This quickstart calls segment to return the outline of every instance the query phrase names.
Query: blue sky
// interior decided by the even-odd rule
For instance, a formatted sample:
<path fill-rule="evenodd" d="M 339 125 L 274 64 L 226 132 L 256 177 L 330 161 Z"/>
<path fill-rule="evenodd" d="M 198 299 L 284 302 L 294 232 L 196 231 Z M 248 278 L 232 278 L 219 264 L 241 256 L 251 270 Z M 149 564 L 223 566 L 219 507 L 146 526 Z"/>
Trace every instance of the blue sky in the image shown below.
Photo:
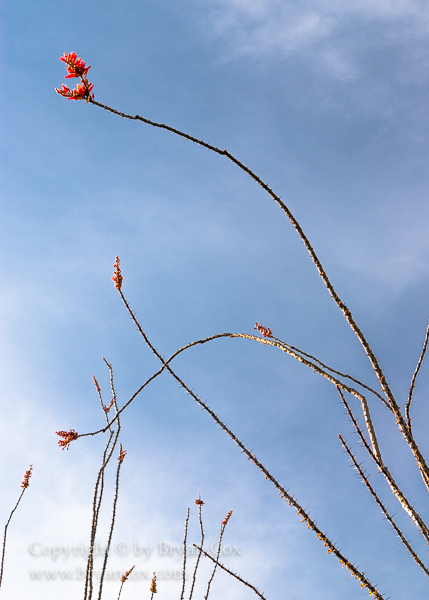
<path fill-rule="evenodd" d="M 88 63 L 96 100 L 123 111 L 163 122 L 232 152 L 276 191 L 301 223 L 342 299 L 346 302 L 370 342 L 402 407 L 423 342 L 428 316 L 428 106 L 429 10 L 426 3 L 408 0 L 296 2 L 247 0 L 82 2 L 25 1 L 2 5 L 2 185 L 1 254 L 4 275 L 2 289 L 1 522 L 5 522 L 18 496 L 24 471 L 34 463 L 31 483 L 9 529 L 3 592 L 5 598 L 76 598 L 82 591 L 82 580 L 33 580 L 30 573 L 63 570 L 77 573 L 86 565 L 82 556 L 38 556 L 39 549 L 88 545 L 92 495 L 105 438 L 83 438 L 61 453 L 54 431 L 73 428 L 80 433 L 98 430 L 104 423 L 91 375 L 95 373 L 109 402 L 108 375 L 101 356 L 113 363 L 120 405 L 159 367 L 132 324 L 110 279 L 115 255 L 120 255 L 126 297 L 155 346 L 166 358 L 185 343 L 224 331 L 252 333 L 255 320 L 271 328 L 276 336 L 373 385 L 378 385 L 362 349 L 329 295 L 298 236 L 276 204 L 257 185 L 225 159 L 163 131 L 118 118 L 84 102 L 69 102 L 54 93 L 64 80 L 63 52 L 74 51 Z M 367 597 L 249 461 L 167 374 L 160 376 L 130 407 L 123 417 L 121 441 L 128 454 L 123 466 L 111 568 L 162 572 L 180 570 L 182 562 L 174 555 L 162 555 L 162 544 L 181 545 L 187 506 L 191 506 L 190 542 L 199 541 L 195 499 L 201 489 L 208 546 L 216 540 L 221 519 L 233 509 L 224 543 L 238 550 L 221 560 L 263 590 L 268 599 L 354 600 Z M 427 580 L 406 552 L 353 471 L 336 435 L 340 432 L 357 451 L 380 494 L 424 560 L 428 562 L 426 545 L 360 448 L 334 387 L 278 350 L 247 341 L 225 339 L 186 352 L 173 363 L 178 373 L 228 424 L 386 596 L 419 600 L 427 595 Z M 426 490 L 390 413 L 372 399 L 370 404 L 386 462 L 423 517 L 429 518 Z M 425 366 L 418 380 L 412 412 L 416 437 L 427 457 L 428 381 Z M 244 599 L 255 596 L 224 574 L 216 575 L 211 598 Z M 113 495 L 113 475 L 110 471 L 98 542 L 105 545 Z M 142 577 L 125 585 L 122 598 L 149 598 L 149 580 Z M 159 598 L 179 598 L 180 581 L 159 579 Z M 147 560 L 133 554 L 134 544 L 153 548 Z M 118 579 L 107 585 L 105 598 L 118 597 Z M 209 567 L 204 563 L 198 596 L 203 597 Z M 129 549 L 122 555 L 115 548 L 122 543 Z"/>

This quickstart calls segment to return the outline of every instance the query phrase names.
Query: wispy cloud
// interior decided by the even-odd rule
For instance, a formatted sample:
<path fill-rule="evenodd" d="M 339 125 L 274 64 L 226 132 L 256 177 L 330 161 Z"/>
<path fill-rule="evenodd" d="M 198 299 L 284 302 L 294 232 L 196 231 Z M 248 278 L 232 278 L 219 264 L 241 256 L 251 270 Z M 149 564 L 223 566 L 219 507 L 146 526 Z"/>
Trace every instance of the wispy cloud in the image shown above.
<path fill-rule="evenodd" d="M 420 37 L 427 32 L 429 24 L 429 7 L 423 3 L 411 0 L 387 0 L 376 2 L 369 0 L 360 0 L 353 2 L 342 0 L 309 1 L 305 2 L 274 0 L 216 0 L 210 15 L 210 27 L 215 35 L 225 37 L 228 56 L 234 58 L 244 55 L 254 55 L 262 59 L 273 52 L 280 53 L 286 58 L 299 54 L 304 59 L 316 62 L 317 66 L 323 65 L 325 71 L 334 79 L 345 80 L 359 77 L 360 72 L 356 58 L 360 51 L 385 39 L 387 43 Z"/>

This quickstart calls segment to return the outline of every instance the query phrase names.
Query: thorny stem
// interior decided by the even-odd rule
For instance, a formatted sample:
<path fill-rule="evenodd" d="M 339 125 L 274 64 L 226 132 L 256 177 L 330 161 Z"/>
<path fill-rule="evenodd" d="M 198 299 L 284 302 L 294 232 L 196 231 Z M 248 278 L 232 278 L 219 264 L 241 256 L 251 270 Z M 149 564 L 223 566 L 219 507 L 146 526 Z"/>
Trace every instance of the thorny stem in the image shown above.
<path fill-rule="evenodd" d="M 107 458 L 106 457 L 107 452 L 114 433 L 109 424 L 107 426 L 110 432 L 110 436 L 103 454 L 103 463 L 98 474 L 94 495 L 93 506 L 93 517 L 91 531 L 90 549 L 88 559 L 86 575 L 84 600 L 87 600 L 87 591 L 89 586 L 88 600 L 92 600 L 93 586 L 92 576 L 93 574 L 93 551 L 98 523 L 99 513 L 101 505 L 104 488 L 104 471 L 112 456 L 119 437 L 121 426 L 119 417 L 113 378 L 113 370 L 111 365 L 103 357 L 103 359 L 109 370 L 110 378 L 110 383 L 113 396 L 113 403 L 118 421 L 118 425 L 115 438 Z M 101 592 L 103 581 L 105 565 L 104 565 L 102 575 L 100 579 L 99 598 L 101 597 Z M 106 555 L 108 552 L 108 547 L 106 547 Z M 101 403 L 103 407 L 102 397 L 101 397 Z M 107 557 L 105 557 L 105 564 L 106 564 Z M 114 507 L 116 503 L 116 493 Z M 100 493 L 98 491 L 100 484 Z M 99 391 L 100 397 L 102 393 Z"/>
<path fill-rule="evenodd" d="M 242 583 L 246 586 L 252 589 L 262 600 L 266 600 L 265 598 L 258 589 L 246 581 L 238 575 L 224 566 L 223 564 L 218 562 L 218 557 L 215 559 L 207 553 L 200 547 L 195 544 L 192 545 L 195 547 L 208 558 L 214 562 L 216 566 L 218 566 L 232 576 Z"/>
<path fill-rule="evenodd" d="M 361 582 L 361 586 L 366 588 L 378 600 L 383 600 L 383 596 L 379 593 L 370 581 L 365 577 L 364 573 L 359 571 L 341 552 L 317 526 L 315 522 L 311 519 L 309 515 L 289 493 L 277 481 L 266 468 L 246 447 L 225 424 L 180 378 L 165 361 L 147 337 L 124 296 L 121 290 L 118 290 L 121 297 L 134 323 L 148 346 L 166 368 L 173 377 L 188 393 L 212 418 L 227 434 L 239 447 L 246 456 L 250 460 L 257 466 L 264 475 L 267 480 L 271 481 L 279 492 L 281 497 L 286 499 L 290 506 L 293 506 L 297 512 L 307 524 L 308 528 L 313 530 L 328 549 L 328 553 L 332 553 L 339 559 L 340 563 L 344 566 L 351 572 L 353 576 Z"/>
<path fill-rule="evenodd" d="M 115 431 L 110 431 L 110 435 L 103 454 L 103 460 L 102 465 L 98 473 L 94 492 L 91 530 L 90 539 L 90 544 L 85 581 L 84 600 L 92 598 L 93 585 L 92 582 L 93 560 L 93 550 L 98 523 L 99 513 L 104 490 L 104 470 L 110 460 L 117 438 L 115 440 L 109 455 L 106 460 L 107 451 Z"/>
<path fill-rule="evenodd" d="M 270 338 L 274 340 L 281 344 L 281 346 L 285 346 L 307 358 L 317 363 L 324 369 L 332 372 L 341 377 L 346 378 L 352 381 L 365 389 L 369 391 L 373 394 L 391 411 L 391 407 L 381 395 L 372 388 L 354 377 L 343 373 L 337 370 L 330 367 L 315 357 L 275 337 Z M 263 338 L 255 338 L 263 342 Z"/>
<path fill-rule="evenodd" d="M 4 565 L 5 551 L 6 547 L 7 531 L 13 515 L 17 508 L 27 488 L 24 488 L 21 493 L 17 502 L 10 514 L 7 522 L 5 526 L 4 533 L 1 564 L 0 573 L 0 589 L 2 582 Z"/>
<path fill-rule="evenodd" d="M 200 551 L 197 558 L 194 570 L 191 588 L 189 599 L 190 600 L 192 599 L 194 588 L 196 581 L 196 577 L 199 564 L 201 556 L 201 551 Z M 198 510 L 199 520 L 201 535 L 201 547 L 203 546 L 204 540 L 204 535 L 202 517 L 202 503 L 198 504 Z M 200 501 L 201 499 L 199 495 Z"/>
<path fill-rule="evenodd" d="M 411 425 L 410 408 L 414 389 L 417 376 L 421 367 L 426 351 L 428 345 L 429 337 L 429 324 L 426 330 L 426 333 L 423 348 L 413 375 L 410 387 L 409 394 L 405 408 L 407 423 L 411 433 Z"/>
<path fill-rule="evenodd" d="M 187 541 L 188 526 L 190 514 L 190 510 L 188 507 L 187 511 L 187 515 L 185 523 L 185 528 L 183 546 L 184 547 L 183 554 L 183 561 L 182 584 L 182 588 L 181 593 L 180 600 L 184 600 L 185 585 L 186 575 L 186 565 L 187 549 L 186 545 Z"/>
<path fill-rule="evenodd" d="M 416 562 L 428 577 L 429 575 L 429 571 L 404 536 L 402 532 L 397 525 L 378 496 L 361 467 L 361 466 L 357 461 L 355 457 L 341 435 L 338 435 L 339 438 L 342 444 L 366 486 L 369 491 L 389 522 L 392 526 L 400 539 Z"/>
<path fill-rule="evenodd" d="M 118 496 L 119 488 L 119 479 L 120 471 L 122 463 L 121 457 L 122 453 L 122 446 L 120 443 L 119 451 L 118 468 L 117 466 L 116 478 L 115 493 L 112 512 L 112 517 L 110 530 L 107 544 L 105 553 L 103 565 L 100 577 L 100 582 L 99 589 L 98 600 L 100 600 L 102 595 L 102 590 L 107 563 L 115 521 L 116 519 L 116 508 Z"/>
<path fill-rule="evenodd" d="M 224 156 L 236 165 L 266 191 L 284 212 L 302 240 L 325 285 L 334 301 L 345 316 L 348 323 L 358 339 L 368 357 L 383 391 L 393 412 L 400 430 L 413 453 L 419 469 L 426 486 L 429 492 L 429 468 L 414 439 L 411 431 L 404 418 L 376 357 L 363 333 L 355 321 L 349 308 L 340 298 L 325 271 L 309 240 L 297 220 L 287 206 L 276 193 L 251 170 L 226 150 L 222 150 L 197 138 L 164 124 L 158 123 L 137 115 L 132 116 L 95 101 L 89 95 L 87 101 L 107 111 L 127 119 L 140 121 L 154 127 L 166 130 L 208 149 L 219 155 Z"/>
<path fill-rule="evenodd" d="M 218 543 L 217 551 L 215 560 L 215 564 L 210 578 L 208 582 L 206 594 L 204 598 L 204 600 L 208 600 L 208 598 L 210 591 L 211 584 L 214 578 L 218 564 L 219 559 L 220 555 L 222 540 L 223 536 L 228 520 L 226 522 L 221 524 L 221 526 Z"/>
<path fill-rule="evenodd" d="M 255 341 L 259 343 L 278 347 L 284 352 L 295 358 L 321 375 L 331 381 L 335 386 L 339 386 L 358 398 L 361 402 L 364 414 L 368 422 L 371 439 L 375 452 L 380 455 L 378 444 L 374 428 L 372 423 L 366 398 L 356 390 L 348 386 L 325 371 L 318 365 L 322 364 L 327 369 L 341 376 L 351 379 L 360 385 L 366 387 L 362 382 L 328 367 L 312 356 L 276 338 L 263 338 L 253 335 L 238 333 L 220 333 L 206 338 L 192 342 L 179 349 L 167 360 L 163 362 L 163 366 L 142 385 L 133 395 L 130 399 L 120 410 L 115 418 L 110 421 L 109 425 L 113 424 L 115 420 L 119 415 L 135 398 L 144 388 L 166 369 L 168 364 L 182 352 L 198 344 L 204 344 L 210 341 L 221 338 L 241 338 Z M 91 435 L 96 435 L 107 430 L 108 426 L 104 428 L 94 432 L 78 435 L 81 437 Z M 312 362 L 303 357 L 310 357 L 316 362 Z M 374 394 L 378 395 L 375 391 L 369 388 Z M 381 398 L 384 403 L 385 399 Z"/>
<path fill-rule="evenodd" d="M 378 468 L 385 478 L 391 489 L 394 495 L 397 499 L 406 513 L 408 514 L 423 536 L 429 545 L 429 530 L 422 518 L 416 511 L 399 487 L 388 469 L 384 464 L 379 462 L 378 459 L 372 451 L 362 431 L 359 426 L 355 417 L 341 389 L 337 388 L 342 401 L 346 409 L 350 419 L 363 445 Z"/>

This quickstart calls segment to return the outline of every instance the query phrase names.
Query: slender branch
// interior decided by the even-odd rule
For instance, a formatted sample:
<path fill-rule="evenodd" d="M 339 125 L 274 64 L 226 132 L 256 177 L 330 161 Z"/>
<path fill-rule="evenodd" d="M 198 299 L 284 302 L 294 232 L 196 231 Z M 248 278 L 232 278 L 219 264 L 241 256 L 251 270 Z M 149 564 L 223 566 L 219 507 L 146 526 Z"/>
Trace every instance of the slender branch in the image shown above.
<path fill-rule="evenodd" d="M 120 471 L 123 460 L 122 445 L 120 444 L 118 464 L 116 475 L 115 495 L 113 504 L 111 525 L 109 533 L 108 541 L 106 547 L 103 565 L 100 577 L 98 600 L 100 600 L 102 595 L 102 590 L 104 579 L 107 563 L 113 532 L 115 522 L 116 518 L 116 508 L 119 490 L 119 479 Z"/>
<path fill-rule="evenodd" d="M 102 396 L 101 389 L 95 375 L 93 375 L 93 379 L 99 398 L 102 410 L 105 416 L 106 422 L 107 423 L 106 430 L 109 429 L 110 432 L 112 430 L 111 429 L 109 421 L 108 412 L 110 409 L 111 404 L 107 407 L 105 407 Z M 113 399 L 112 402 L 113 404 Z"/>
<path fill-rule="evenodd" d="M 3 575 L 4 561 L 6 545 L 7 531 L 8 527 L 13 515 L 17 508 L 25 492 L 25 489 L 23 489 L 15 506 L 11 512 L 5 527 L 4 532 L 3 545 L 2 556 L 0 574 L 0 588 L 2 581 Z"/>
<path fill-rule="evenodd" d="M 90 538 L 90 545 L 87 563 L 84 594 L 84 600 L 90 599 L 92 597 L 93 587 L 92 579 L 93 567 L 93 551 L 98 522 L 100 508 L 104 490 L 104 470 L 111 458 L 114 446 L 113 445 L 108 457 L 106 458 L 110 443 L 114 434 L 114 431 L 110 431 L 110 435 L 103 453 L 102 465 L 98 473 L 94 492 L 91 529 Z M 116 445 L 116 439 L 114 443 Z"/>
<path fill-rule="evenodd" d="M 187 515 L 185 523 L 185 528 L 183 546 L 184 547 L 183 552 L 183 561 L 182 584 L 182 588 L 180 598 L 180 600 L 184 600 L 185 585 L 186 575 L 186 570 L 185 572 L 186 566 L 187 549 L 186 545 L 187 541 L 188 525 L 190 513 L 190 509 L 188 507 L 187 511 Z"/>
<path fill-rule="evenodd" d="M 353 388 L 346 385 L 341 381 L 328 373 L 318 365 L 321 364 L 326 368 L 344 377 L 353 378 L 343 374 L 325 365 L 313 357 L 315 362 L 306 359 L 305 356 L 312 356 L 275 338 L 263 338 L 252 335 L 240 333 L 221 333 L 199 340 L 190 343 L 179 349 L 166 361 L 156 354 L 163 364 L 161 368 L 143 384 L 125 405 L 121 409 L 116 417 L 108 424 L 111 425 L 119 415 L 135 398 L 146 386 L 165 370 L 171 361 L 184 351 L 198 344 L 204 344 L 210 341 L 221 338 L 239 338 L 251 340 L 267 345 L 275 346 L 296 359 L 327 379 L 336 386 L 339 386 L 356 397 L 361 401 L 363 411 L 365 416 L 373 447 L 375 453 L 381 456 L 375 431 L 372 423 L 366 398 L 359 392 Z M 94 435 L 107 431 L 107 427 L 97 431 L 79 435 L 79 437 Z M 120 294 L 130 314 L 135 318 L 121 291 Z M 378 395 L 375 391 L 368 388 L 374 393 L 390 408 L 383 398 Z M 368 387 L 358 380 L 354 380 L 361 386 Z"/>
<path fill-rule="evenodd" d="M 2 550 L 2 554 L 0 572 L 0 589 L 2 583 L 6 545 L 7 537 L 7 531 L 13 515 L 17 509 L 24 494 L 26 490 L 29 486 L 29 480 L 32 474 L 33 465 L 30 465 L 30 469 L 26 471 L 21 487 L 23 488 L 21 493 L 15 506 L 12 510 L 10 514 L 7 522 L 5 526 L 4 533 Z"/>
<path fill-rule="evenodd" d="M 422 364 L 426 351 L 428 345 L 429 337 L 429 324 L 426 330 L 426 333 L 423 348 L 413 375 L 411 383 L 408 397 L 407 402 L 405 408 L 407 423 L 411 432 L 411 427 L 410 408 L 413 394 L 416 380 L 418 374 Z"/>
<path fill-rule="evenodd" d="M 282 346 L 276 341 L 272 340 L 269 338 L 261 338 L 245 334 L 234 334 L 230 337 L 242 337 L 246 339 L 254 339 L 259 342 L 268 345 L 278 346 L 285 352 L 324 377 L 336 386 L 341 388 L 358 398 L 360 400 L 364 416 L 370 437 L 373 451 L 378 458 L 380 462 L 382 462 L 381 455 L 375 430 L 371 418 L 367 401 L 365 397 L 358 391 L 346 385 L 323 369 L 317 364 L 310 361 L 293 350 L 287 345 Z"/>
<path fill-rule="evenodd" d="M 281 344 L 288 347 L 313 361 L 319 364 L 322 368 L 332 372 L 340 376 L 348 379 L 374 394 L 378 399 L 382 401 L 385 406 L 391 411 L 392 411 L 391 407 L 385 399 L 377 392 L 372 388 L 354 377 L 343 373 L 337 370 L 330 367 L 315 357 L 275 337 L 271 338 L 275 340 Z M 260 340 L 263 338 L 255 338 Z"/>
<path fill-rule="evenodd" d="M 91 540 L 86 573 L 85 590 L 84 600 L 87 600 L 87 589 L 88 591 L 88 600 L 92 600 L 93 588 L 93 551 L 103 493 L 104 489 L 104 471 L 112 456 L 118 440 L 121 428 L 114 384 L 112 367 L 103 356 L 103 360 L 108 368 L 110 376 L 110 384 L 113 396 L 112 400 L 118 423 L 116 434 L 108 455 L 106 459 L 108 449 L 114 433 L 110 426 L 109 421 L 107 426 L 110 432 L 110 436 L 103 454 L 103 461 L 102 466 L 99 471 L 95 488 L 93 504 L 93 514 L 91 532 Z M 99 600 L 101 597 L 102 586 L 105 568 L 109 546 L 106 546 L 106 553 L 99 590 Z M 116 489 L 111 529 L 112 534 L 115 516 L 115 510 L 117 495 Z M 120 457 L 117 475 L 117 486 L 118 484 L 119 471 L 123 458 L 121 446 L 119 457 Z M 101 398 L 101 389 L 94 375 L 94 382 Z M 100 492 L 98 491 L 100 484 Z M 101 399 L 102 407 L 103 403 Z"/>
<path fill-rule="evenodd" d="M 287 502 L 297 510 L 298 515 L 303 516 L 302 521 L 307 523 L 308 528 L 313 530 L 328 549 L 328 553 L 332 553 L 339 559 L 340 563 L 348 569 L 356 579 L 361 582 L 361 586 L 367 588 L 374 596 L 378 600 L 383 598 L 370 581 L 365 577 L 364 573 L 359 571 L 341 552 L 335 545 L 317 526 L 315 522 L 311 519 L 309 515 L 275 478 L 271 474 L 265 466 L 257 459 L 256 455 L 251 453 L 246 447 L 225 424 L 180 378 L 165 361 L 149 340 L 128 304 L 121 290 L 118 290 L 125 305 L 135 325 L 149 347 L 173 377 L 188 393 L 212 418 L 227 434 L 239 447 L 246 456 L 250 460 L 257 466 L 264 475 L 267 480 L 271 481 L 279 492 L 281 497 L 286 499 Z"/>
<path fill-rule="evenodd" d="M 252 589 L 261 600 L 266 600 L 265 598 L 258 589 L 246 581 L 238 575 L 223 565 L 222 563 L 218 562 L 217 558 L 215 559 L 207 553 L 200 547 L 195 544 L 192 545 L 195 547 L 208 558 L 214 562 L 216 566 L 218 566 L 222 569 L 242 583 L 246 586 Z"/>
<path fill-rule="evenodd" d="M 342 444 L 353 463 L 364 483 L 378 505 L 402 542 L 409 552 L 415 561 L 417 563 L 427 576 L 429 576 L 429 571 L 404 536 L 404 535 L 395 522 L 378 496 L 358 462 L 341 435 L 338 435 L 339 438 Z"/>
<path fill-rule="evenodd" d="M 371 458 L 377 466 L 379 470 L 384 476 L 392 491 L 404 510 L 410 517 L 415 525 L 416 525 L 428 544 L 429 544 L 429 530 L 421 516 L 417 512 L 403 493 L 397 484 L 387 467 L 382 463 L 380 463 L 378 459 L 371 449 L 364 435 L 357 422 L 352 411 L 341 390 L 338 388 L 339 394 L 354 427 L 359 436 L 361 441 Z"/>
<path fill-rule="evenodd" d="M 224 532 L 227 524 L 232 513 L 232 511 L 230 511 L 227 516 L 222 522 L 219 537 L 217 551 L 216 555 L 215 562 L 211 576 L 208 582 L 206 594 L 203 600 L 208 600 L 208 598 L 210 591 L 211 584 L 214 578 L 216 571 L 218 565 L 217 564 L 219 560 L 222 542 Z"/>
<path fill-rule="evenodd" d="M 200 493 L 199 496 L 198 511 L 201 536 L 201 540 L 200 545 L 203 546 L 204 540 L 204 535 L 202 517 L 202 505 L 204 504 L 201 500 Z M 201 556 L 201 551 L 200 551 L 197 558 L 194 570 L 193 575 L 190 593 L 189 600 L 191 600 L 193 595 L 194 588 L 196 581 L 196 577 L 199 564 Z"/>

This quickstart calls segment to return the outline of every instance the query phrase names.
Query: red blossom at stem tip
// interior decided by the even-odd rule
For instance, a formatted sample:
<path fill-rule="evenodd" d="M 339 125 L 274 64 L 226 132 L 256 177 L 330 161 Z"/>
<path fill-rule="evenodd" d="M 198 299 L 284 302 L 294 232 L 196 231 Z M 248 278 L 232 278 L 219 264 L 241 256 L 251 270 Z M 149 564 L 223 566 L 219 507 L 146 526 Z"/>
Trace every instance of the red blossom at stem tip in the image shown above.
<path fill-rule="evenodd" d="M 32 473 L 32 469 L 33 465 L 30 465 L 30 469 L 26 471 L 21 487 L 25 490 L 29 485 L 29 478 L 31 477 Z"/>
<path fill-rule="evenodd" d="M 133 570 L 135 566 L 135 564 L 129 571 L 125 572 L 126 573 L 122 576 L 121 581 L 122 583 L 126 581 L 128 578 L 128 577 Z"/>
<path fill-rule="evenodd" d="M 94 84 L 90 83 L 87 78 L 87 73 L 91 67 L 86 65 L 84 60 L 80 58 L 79 59 L 74 51 L 68 54 L 64 53 L 64 55 L 59 59 L 66 64 L 68 74 L 64 78 L 81 78 L 81 83 L 76 86 L 76 89 L 71 90 L 64 84 L 62 84 L 61 89 L 55 88 L 56 92 L 66 98 L 73 100 L 81 100 L 85 99 L 88 102 L 95 97 L 92 91 Z"/>
<path fill-rule="evenodd" d="M 273 337 L 272 334 L 272 330 L 269 328 L 267 328 L 256 322 L 255 321 L 255 325 L 254 330 L 258 330 L 263 336 L 264 337 Z"/>
<path fill-rule="evenodd" d="M 199 506 L 201 506 L 205 504 L 200 498 L 196 500 L 195 499 L 195 504 Z"/>
<path fill-rule="evenodd" d="M 222 520 L 222 525 L 225 527 L 229 520 L 231 516 L 233 511 L 231 510 L 230 510 L 223 521 Z"/>
<path fill-rule="evenodd" d="M 126 454 L 127 454 L 127 451 L 121 451 L 120 454 L 119 458 L 119 462 L 122 463 L 124 459 Z"/>
<path fill-rule="evenodd" d="M 93 381 L 97 391 L 98 392 L 100 393 L 101 391 L 101 389 L 95 376 L 95 374 L 93 374 Z"/>
<path fill-rule="evenodd" d="M 58 445 L 63 448 L 62 449 L 62 450 L 67 449 L 68 451 L 70 443 L 78 438 L 78 434 L 75 430 L 71 429 L 70 430 L 69 432 L 65 431 L 57 431 L 56 434 L 64 439 L 58 441 Z"/>
<path fill-rule="evenodd" d="M 113 397 L 112 400 L 111 400 L 109 405 L 107 405 L 103 406 L 104 410 L 106 414 L 110 411 L 110 409 L 112 406 L 114 402 L 114 401 Z"/>
<path fill-rule="evenodd" d="M 75 52 L 72 52 L 67 55 L 66 53 L 59 59 L 65 63 L 68 73 L 64 78 L 82 77 L 86 77 L 87 74 L 91 66 L 86 67 L 85 61 L 82 59 L 77 57 Z"/>
<path fill-rule="evenodd" d="M 157 593 L 156 582 L 156 574 L 154 571 L 153 576 L 151 583 L 150 589 L 149 591 L 153 593 Z"/>
<path fill-rule="evenodd" d="M 120 259 L 117 255 L 115 258 L 114 269 L 114 274 L 111 278 L 114 282 L 115 283 L 115 287 L 120 291 L 122 286 L 123 277 L 121 274 L 120 263 Z"/>

